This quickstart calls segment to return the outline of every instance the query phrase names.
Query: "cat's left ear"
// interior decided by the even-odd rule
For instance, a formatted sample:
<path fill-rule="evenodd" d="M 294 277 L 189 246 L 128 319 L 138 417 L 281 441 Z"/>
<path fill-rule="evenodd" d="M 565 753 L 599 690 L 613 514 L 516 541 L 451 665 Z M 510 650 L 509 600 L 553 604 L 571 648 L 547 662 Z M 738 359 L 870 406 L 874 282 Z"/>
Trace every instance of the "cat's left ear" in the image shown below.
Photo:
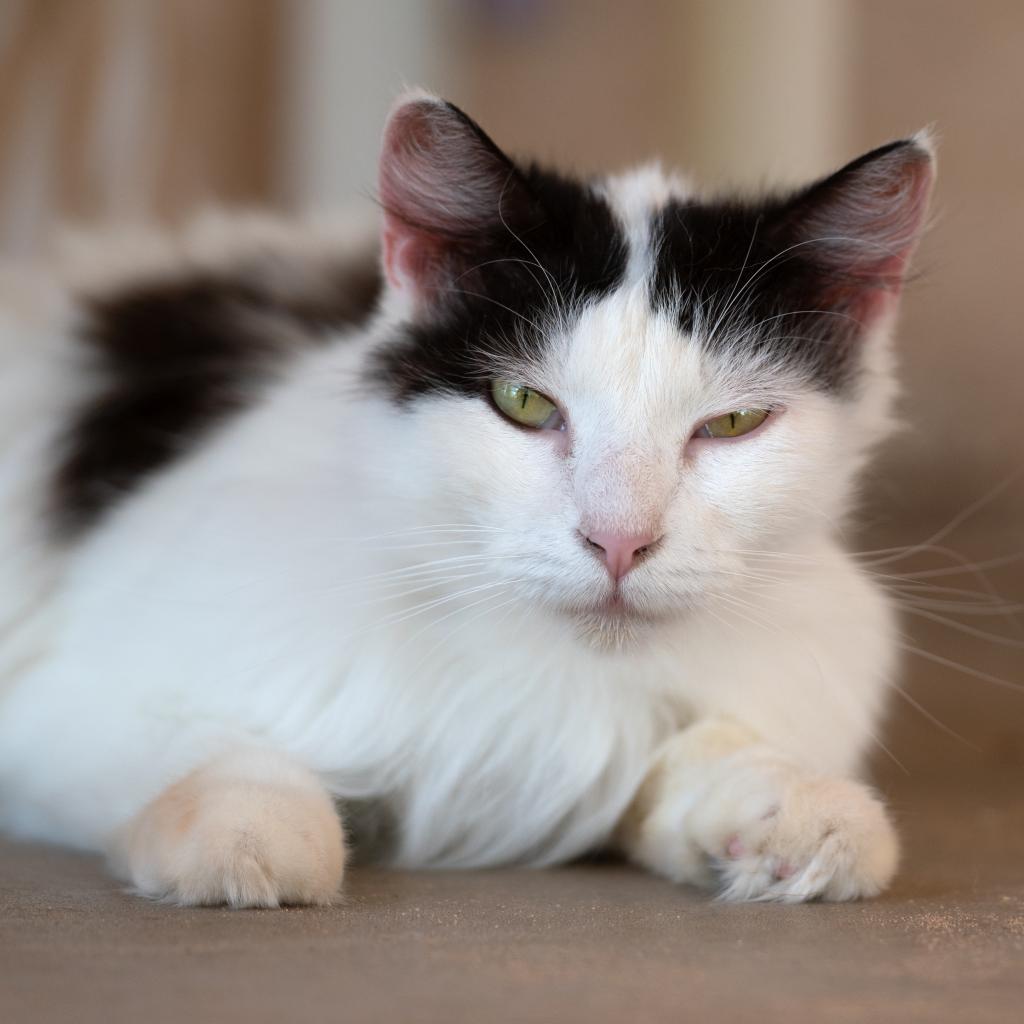
<path fill-rule="evenodd" d="M 392 110 L 385 131 L 379 169 L 379 198 L 384 211 L 383 242 L 384 267 L 390 286 L 403 293 L 419 308 L 444 300 L 445 293 L 485 258 L 490 250 L 512 231 L 526 231 L 543 218 L 515 165 L 468 116 L 452 104 L 421 92 L 413 92 L 400 99 Z"/>
<path fill-rule="evenodd" d="M 934 146 L 928 133 L 922 132 L 911 138 L 886 145 L 863 156 L 793 197 L 783 210 L 779 240 L 794 257 L 815 269 L 821 294 L 817 298 L 823 306 L 840 309 L 866 327 L 895 306 L 903 284 L 910 257 L 923 231 L 935 173 Z"/>

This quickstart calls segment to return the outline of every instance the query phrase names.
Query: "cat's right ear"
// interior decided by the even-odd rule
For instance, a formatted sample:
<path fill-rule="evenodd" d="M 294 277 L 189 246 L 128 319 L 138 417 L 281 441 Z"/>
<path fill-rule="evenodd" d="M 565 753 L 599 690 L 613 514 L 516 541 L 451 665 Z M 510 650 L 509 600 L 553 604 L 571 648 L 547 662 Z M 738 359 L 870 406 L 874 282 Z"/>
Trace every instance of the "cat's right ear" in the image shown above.
<path fill-rule="evenodd" d="M 434 302 L 477 262 L 487 258 L 488 245 L 514 225 L 521 231 L 538 218 L 534 203 L 514 164 L 467 115 L 450 103 L 417 91 L 401 98 L 392 110 L 385 131 L 379 170 L 379 198 L 384 211 L 383 244 L 384 269 L 390 286 L 406 295 L 416 307 Z"/>

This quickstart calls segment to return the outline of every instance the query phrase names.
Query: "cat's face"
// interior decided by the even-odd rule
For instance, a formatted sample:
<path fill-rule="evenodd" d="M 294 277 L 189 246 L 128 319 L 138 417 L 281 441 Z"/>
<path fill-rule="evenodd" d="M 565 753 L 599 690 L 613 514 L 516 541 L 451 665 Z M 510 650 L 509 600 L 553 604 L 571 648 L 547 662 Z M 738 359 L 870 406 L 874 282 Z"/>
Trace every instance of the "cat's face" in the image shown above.
<path fill-rule="evenodd" d="M 766 581 L 787 567 L 770 557 L 808 536 L 831 530 L 847 510 L 852 482 L 867 450 L 885 432 L 893 387 L 885 342 L 906 258 L 919 227 L 931 177 L 931 155 L 915 141 L 887 148 L 796 197 L 753 204 L 700 203 L 674 181 L 650 170 L 585 186 L 508 162 L 464 115 L 436 101 L 416 97 L 393 114 L 382 165 L 386 264 L 398 328 L 374 368 L 413 425 L 416 492 L 427 520 L 466 525 L 467 551 L 481 557 L 503 592 L 521 593 L 566 615 L 592 634 L 621 637 L 639 623 L 670 619 L 754 577 Z"/>

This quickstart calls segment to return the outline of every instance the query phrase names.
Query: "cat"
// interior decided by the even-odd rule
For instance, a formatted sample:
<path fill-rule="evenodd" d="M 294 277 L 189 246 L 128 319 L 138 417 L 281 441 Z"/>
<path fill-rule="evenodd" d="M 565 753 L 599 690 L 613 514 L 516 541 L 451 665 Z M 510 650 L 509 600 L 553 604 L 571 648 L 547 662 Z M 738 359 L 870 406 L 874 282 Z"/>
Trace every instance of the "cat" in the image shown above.
<path fill-rule="evenodd" d="M 226 217 L 207 222 L 175 241 L 92 251 L 84 274 L 8 291 L 0 337 L 0 680 L 0 824 L 13 835 L 101 852 L 137 893 L 181 904 L 329 904 L 354 853 L 408 868 L 557 863 L 604 848 L 677 882 L 710 888 L 726 899 L 841 900 L 877 895 L 897 870 L 898 839 L 881 801 L 858 777 L 882 721 L 897 665 L 894 609 L 838 542 L 868 455 L 890 432 L 896 384 L 889 340 L 908 261 L 923 227 L 935 166 L 927 134 L 882 146 L 802 190 L 755 199 L 708 198 L 656 167 L 585 181 L 512 160 L 458 107 L 420 91 L 398 100 L 386 125 L 380 161 L 381 256 L 351 229 Z"/>

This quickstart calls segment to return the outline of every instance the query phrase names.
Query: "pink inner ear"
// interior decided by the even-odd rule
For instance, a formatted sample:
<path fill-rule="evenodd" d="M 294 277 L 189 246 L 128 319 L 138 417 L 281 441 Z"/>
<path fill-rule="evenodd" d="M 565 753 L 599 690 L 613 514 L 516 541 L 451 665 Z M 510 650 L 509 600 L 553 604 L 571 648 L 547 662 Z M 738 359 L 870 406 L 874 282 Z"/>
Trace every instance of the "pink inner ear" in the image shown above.
<path fill-rule="evenodd" d="M 906 145 L 850 172 L 849 180 L 829 182 L 834 190 L 804 222 L 803 232 L 809 240 L 819 237 L 823 240 L 822 265 L 835 268 L 836 282 L 826 289 L 825 302 L 842 309 L 866 326 L 894 307 L 901 292 L 908 263 L 923 226 L 934 176 L 931 154 L 913 142 Z"/>
<path fill-rule="evenodd" d="M 402 247 L 401 237 L 387 224 L 387 215 L 385 215 L 385 224 L 382 237 L 383 259 L 386 275 L 389 282 L 393 287 L 399 288 L 403 286 L 404 272 L 399 268 L 400 251 Z"/>
<path fill-rule="evenodd" d="M 428 236 L 409 227 L 390 215 L 386 213 L 382 239 L 384 268 L 389 282 L 396 289 L 409 291 L 419 297 L 426 291 L 431 277 L 431 247 Z"/>
<path fill-rule="evenodd" d="M 905 166 L 902 175 L 884 182 L 874 191 L 866 196 L 864 216 L 869 228 L 868 236 L 879 246 L 878 254 L 873 258 L 869 247 L 865 249 L 863 269 L 858 268 L 855 260 L 854 271 L 878 282 L 887 290 L 899 292 L 911 253 L 918 240 L 923 224 L 933 179 L 931 159 L 925 157 L 908 162 Z"/>
<path fill-rule="evenodd" d="M 444 204 L 440 193 L 439 164 L 444 158 L 444 108 L 437 100 L 411 100 L 394 111 L 386 128 L 379 168 L 379 194 L 385 212 L 382 243 L 385 272 L 391 285 L 421 297 L 429 287 L 432 265 L 440 254 L 438 240 L 432 238 L 430 228 Z"/>
<path fill-rule="evenodd" d="M 894 287 L 878 287 L 872 286 L 862 289 L 837 289 L 838 294 L 829 300 L 844 310 L 845 314 L 864 327 L 870 327 L 895 308 L 902 288 L 898 285 Z"/>
<path fill-rule="evenodd" d="M 851 268 L 853 276 L 865 280 L 865 288 L 852 288 L 847 305 L 853 317 L 868 327 L 893 309 L 901 294 L 909 261 L 920 235 L 926 213 L 933 177 L 930 159 L 910 164 L 903 179 L 898 179 L 872 198 L 877 205 L 877 212 L 871 219 L 873 236 L 879 249 L 873 257 L 870 244 L 864 248 L 862 264 L 855 259 Z"/>
<path fill-rule="evenodd" d="M 385 213 L 383 248 L 385 270 L 390 284 L 421 298 L 438 288 L 487 232 L 507 216 L 513 220 L 525 205 L 518 193 L 518 176 L 513 164 L 466 115 L 449 104 L 432 98 L 419 96 L 401 103 L 393 112 L 386 127 L 379 169 L 379 194 Z"/>

